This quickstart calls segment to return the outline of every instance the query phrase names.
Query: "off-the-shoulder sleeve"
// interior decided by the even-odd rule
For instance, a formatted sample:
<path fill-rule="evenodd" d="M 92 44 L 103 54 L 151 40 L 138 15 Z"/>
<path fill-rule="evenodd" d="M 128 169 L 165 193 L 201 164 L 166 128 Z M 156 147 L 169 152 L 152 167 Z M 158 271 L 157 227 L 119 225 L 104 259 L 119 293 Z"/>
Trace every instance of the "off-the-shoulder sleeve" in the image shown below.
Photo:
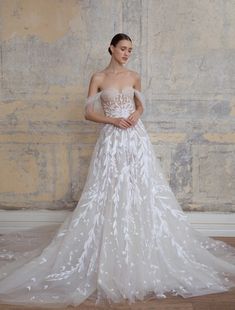
<path fill-rule="evenodd" d="M 85 114 L 90 111 L 92 111 L 98 113 L 102 115 L 105 115 L 104 112 L 101 101 L 101 92 L 99 92 L 95 94 L 95 95 L 87 97 L 85 103 L 84 112 Z"/>
<path fill-rule="evenodd" d="M 143 113 L 144 114 L 146 110 L 146 103 L 145 94 L 144 96 L 143 92 L 139 91 L 136 89 L 134 89 L 134 93 L 137 98 L 141 103 L 143 107 L 144 110 Z"/>

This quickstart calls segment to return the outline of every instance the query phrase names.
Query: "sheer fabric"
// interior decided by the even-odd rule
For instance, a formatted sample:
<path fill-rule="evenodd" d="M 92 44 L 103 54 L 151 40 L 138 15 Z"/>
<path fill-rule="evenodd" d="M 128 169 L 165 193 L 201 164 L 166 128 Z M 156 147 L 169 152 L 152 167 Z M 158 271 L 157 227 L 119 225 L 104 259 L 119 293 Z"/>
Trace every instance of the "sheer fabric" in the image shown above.
<path fill-rule="evenodd" d="M 0 251 L 1 264 L 0 273 L 0 303 L 59 307 L 69 305 L 78 305 L 87 299 L 97 303 L 132 302 L 148 297 L 165 298 L 168 294 L 179 295 L 185 298 L 194 296 L 226 291 L 235 286 L 235 248 L 223 242 L 205 236 L 193 229 L 165 178 L 159 161 L 155 155 L 153 147 L 141 119 L 139 119 L 136 125 L 130 128 L 122 129 L 106 123 L 101 130 L 92 155 L 85 185 L 79 201 L 74 211 L 69 214 L 61 225 L 52 227 L 46 226 L 22 232 L 2 235 Z M 112 117 L 128 117 L 135 109 L 135 94 L 145 107 L 144 95 L 130 86 L 120 91 L 112 88 L 102 91 L 87 99 L 85 109 L 91 109 Z"/>
<path fill-rule="evenodd" d="M 85 112 L 89 111 L 93 111 L 102 115 L 106 115 L 102 102 L 102 98 L 101 98 L 104 91 L 100 91 L 94 95 L 87 98 L 85 105 Z M 128 86 L 127 86 L 120 92 L 119 92 L 114 88 L 109 88 L 105 91 L 112 92 L 116 92 L 120 93 L 117 95 L 121 95 L 118 100 L 122 101 L 124 97 L 122 96 L 123 92 L 130 90 L 133 92 L 134 92 L 134 96 L 140 101 L 144 109 L 143 114 L 142 114 L 143 116 L 146 110 L 146 101 L 143 93 L 132 87 Z M 119 117 L 123 114 L 122 113 L 117 116 L 118 117 Z M 118 112 L 120 113 L 120 110 L 115 112 L 119 113 Z"/>

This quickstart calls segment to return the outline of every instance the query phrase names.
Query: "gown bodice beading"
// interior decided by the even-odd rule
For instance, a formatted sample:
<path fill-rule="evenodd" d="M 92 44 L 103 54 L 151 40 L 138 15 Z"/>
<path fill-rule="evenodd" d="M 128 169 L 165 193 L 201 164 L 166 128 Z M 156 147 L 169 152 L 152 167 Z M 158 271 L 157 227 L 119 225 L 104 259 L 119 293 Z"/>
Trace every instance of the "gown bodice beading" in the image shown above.
<path fill-rule="evenodd" d="M 132 88 L 127 88 L 120 92 L 120 91 L 113 89 L 108 89 L 103 91 L 101 95 L 101 102 L 104 112 L 105 115 L 111 117 L 121 117 L 128 118 L 130 114 L 134 112 L 135 110 L 134 93 L 134 89 Z"/>

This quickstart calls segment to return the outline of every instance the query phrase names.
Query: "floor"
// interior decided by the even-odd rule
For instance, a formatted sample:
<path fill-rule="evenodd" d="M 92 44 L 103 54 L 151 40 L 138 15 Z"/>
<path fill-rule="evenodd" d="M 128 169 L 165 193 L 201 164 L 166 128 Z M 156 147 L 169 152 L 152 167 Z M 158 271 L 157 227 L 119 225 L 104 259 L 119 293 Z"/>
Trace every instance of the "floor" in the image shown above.
<path fill-rule="evenodd" d="M 181 297 L 169 297 L 165 299 L 158 299 L 150 300 L 143 302 L 138 302 L 134 304 L 130 305 L 124 303 L 113 306 L 94 306 L 93 304 L 86 302 L 75 308 L 74 307 L 60 308 L 53 308 L 60 310 L 106 310 L 110 309 L 125 310 L 186 310 L 235 310 L 235 288 L 228 292 L 216 294 L 213 294 L 195 297 L 185 299 Z M 41 308 L 33 307 L 28 307 L 5 305 L 0 305 L 0 310 L 43 310 Z M 216 239 L 222 240 L 235 247 L 235 237 L 231 238 L 225 237 L 216 237 Z M 45 310 L 49 308 L 43 308 Z"/>

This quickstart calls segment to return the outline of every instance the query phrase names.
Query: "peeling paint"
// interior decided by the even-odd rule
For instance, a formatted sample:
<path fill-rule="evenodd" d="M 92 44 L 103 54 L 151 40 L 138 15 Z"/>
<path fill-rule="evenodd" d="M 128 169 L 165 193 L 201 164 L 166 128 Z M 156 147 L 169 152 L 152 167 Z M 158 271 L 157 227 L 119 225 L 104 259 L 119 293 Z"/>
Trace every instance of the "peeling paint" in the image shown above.
<path fill-rule="evenodd" d="M 0 15 L 3 25 L 1 32 L 1 39 L 5 41 L 14 39 L 17 36 L 24 38 L 29 38 L 33 36 L 39 37 L 43 42 L 51 43 L 64 36 L 70 29 L 71 20 L 79 13 L 79 2 L 72 0 L 66 1 L 68 0 L 49 0 L 51 1 L 43 0 L 39 1 L 35 0 L 14 0 L 10 1 L 6 0 L 2 0 L 0 4 Z"/>
<path fill-rule="evenodd" d="M 208 133 L 203 135 L 205 139 L 211 142 L 225 143 L 234 144 L 235 142 L 235 133 L 223 133 L 225 134 L 217 133 Z"/>
<path fill-rule="evenodd" d="M 133 40 L 133 52 L 128 67 L 140 73 L 142 80 L 142 89 L 146 97 L 146 111 L 142 117 L 157 156 L 161 162 L 167 178 L 184 210 L 221 211 L 235 211 L 234 188 L 235 98 L 234 93 L 235 49 L 235 2 L 231 0 L 225 1 L 201 1 L 196 4 L 185 0 L 175 2 L 170 0 L 162 1 L 148 1 L 102 0 L 98 1 L 78 0 L 1 0 L 0 5 L 1 31 L 0 36 L 0 167 L 2 173 L 0 179 L 0 207 L 8 209 L 27 208 L 72 209 L 80 197 L 86 177 L 90 157 L 98 136 L 100 125 L 84 120 L 84 106 L 88 90 L 88 84 L 92 73 L 102 69 L 107 65 L 110 59 L 107 49 L 113 34 L 122 31 L 128 33 Z"/>

